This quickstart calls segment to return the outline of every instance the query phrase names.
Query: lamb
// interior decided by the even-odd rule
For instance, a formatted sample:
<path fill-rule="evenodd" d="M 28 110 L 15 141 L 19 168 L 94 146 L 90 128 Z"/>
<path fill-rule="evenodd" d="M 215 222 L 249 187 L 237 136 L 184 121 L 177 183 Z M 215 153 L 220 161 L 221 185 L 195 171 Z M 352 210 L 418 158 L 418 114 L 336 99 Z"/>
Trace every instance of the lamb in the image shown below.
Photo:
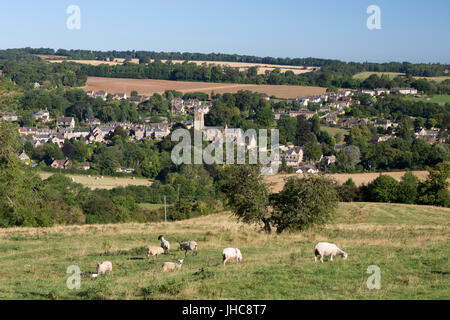
<path fill-rule="evenodd" d="M 223 265 L 225 265 L 228 260 L 233 259 L 237 261 L 238 262 L 242 261 L 243 258 L 241 253 L 239 249 L 237 248 L 225 248 L 222 253 L 223 261 Z"/>
<path fill-rule="evenodd" d="M 163 272 L 170 271 L 177 269 L 181 269 L 182 264 L 184 260 L 179 260 L 176 262 L 165 262 L 162 267 L 163 267 Z"/>
<path fill-rule="evenodd" d="M 154 256 L 157 257 L 159 255 L 164 253 L 164 249 L 161 247 L 152 246 L 152 247 L 147 248 L 147 257 L 150 258 L 150 256 Z"/>
<path fill-rule="evenodd" d="M 105 261 L 101 263 L 97 263 L 97 273 L 98 275 L 103 274 L 107 272 L 112 272 L 112 263 L 109 261 Z"/>
<path fill-rule="evenodd" d="M 197 255 L 198 251 L 197 253 L 198 246 L 196 242 L 194 241 L 189 241 L 187 242 L 181 243 L 180 241 L 179 245 L 180 243 L 180 250 L 185 250 L 185 256 L 187 255 L 187 251 L 190 250 L 194 253 L 193 254 Z"/>
<path fill-rule="evenodd" d="M 315 258 L 314 256 L 314 261 L 317 262 L 317 256 L 320 256 L 320 260 L 323 264 L 323 257 L 326 256 L 330 256 L 330 261 L 333 261 L 333 257 L 336 255 L 341 255 L 343 259 L 347 259 L 348 255 L 343 251 L 339 248 L 338 248 L 336 244 L 332 244 L 327 242 L 320 242 L 315 245 L 314 250 Z"/>
<path fill-rule="evenodd" d="M 163 235 L 160 235 L 158 238 L 158 240 L 161 240 L 161 246 L 164 250 L 164 253 L 167 254 L 170 249 L 170 243 L 166 240 L 164 239 Z"/>

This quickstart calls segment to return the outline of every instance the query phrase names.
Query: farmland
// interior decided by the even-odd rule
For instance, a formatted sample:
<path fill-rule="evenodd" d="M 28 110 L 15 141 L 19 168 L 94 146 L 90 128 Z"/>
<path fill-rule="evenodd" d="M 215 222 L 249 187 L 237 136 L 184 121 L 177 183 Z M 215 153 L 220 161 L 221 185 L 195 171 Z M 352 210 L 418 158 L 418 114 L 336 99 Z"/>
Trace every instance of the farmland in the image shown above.
<path fill-rule="evenodd" d="M 326 175 L 335 180 L 340 184 L 345 183 L 350 177 L 358 187 L 366 183 L 366 185 L 377 178 L 381 174 L 376 172 L 369 173 L 346 173 L 332 174 Z M 269 175 L 265 176 L 266 182 L 271 183 L 271 189 L 273 192 L 277 192 L 281 191 L 284 185 L 286 179 L 293 176 L 303 177 L 303 174 L 279 174 L 275 175 Z M 399 181 L 405 173 L 404 171 L 399 171 L 397 172 L 383 172 L 384 175 L 388 175 Z M 428 171 L 413 171 L 413 173 L 418 179 L 422 181 L 426 179 L 428 175 Z"/>
<path fill-rule="evenodd" d="M 102 180 L 100 176 L 93 176 L 90 178 L 86 175 L 82 175 L 64 174 L 67 176 L 74 179 L 74 181 L 92 189 L 111 189 L 115 187 L 138 186 L 150 186 L 152 182 L 150 180 L 142 178 L 114 177 L 105 176 Z M 329 174 L 328 176 L 335 180 L 341 185 L 351 177 L 357 186 L 368 183 L 376 179 L 381 174 L 376 172 L 370 173 L 349 173 Z M 278 174 L 276 175 L 269 175 L 265 176 L 266 182 L 272 184 L 272 192 L 278 192 L 283 188 L 285 179 L 294 176 L 302 177 L 304 174 Z M 399 181 L 405 173 L 404 171 L 399 171 L 397 172 L 383 172 L 383 174 L 391 176 Z M 428 171 L 412 171 L 421 181 L 425 180 L 428 175 Z M 45 179 L 54 173 L 44 172 L 39 172 L 42 179 Z"/>
<path fill-rule="evenodd" d="M 386 72 L 362 72 L 354 75 L 353 78 L 357 79 L 362 81 L 366 79 L 370 76 L 374 74 L 378 75 L 379 77 L 384 76 L 386 76 L 390 78 L 391 80 L 398 76 L 402 76 L 406 75 L 404 73 Z"/>
<path fill-rule="evenodd" d="M 405 74 L 403 73 L 389 72 L 362 72 L 354 75 L 353 78 L 363 81 L 369 77 L 370 76 L 374 74 L 378 75 L 379 77 L 384 76 L 386 76 L 390 78 L 390 80 L 400 76 L 405 76 Z M 420 79 L 424 79 L 432 81 L 441 82 L 450 79 L 450 76 L 446 76 L 426 77 L 422 77 L 416 76 L 413 78 Z"/>
<path fill-rule="evenodd" d="M 256 63 L 234 62 L 210 61 L 195 61 L 187 61 L 190 63 L 194 63 L 198 65 L 204 65 L 202 64 L 211 65 L 216 65 L 224 67 L 226 66 L 235 68 L 239 68 L 239 71 L 245 71 L 249 69 L 247 68 L 254 67 L 258 67 L 258 74 L 265 74 L 266 71 L 270 72 L 276 69 L 276 68 L 280 69 L 280 72 L 283 73 L 287 71 L 291 71 L 296 75 L 310 72 L 321 68 L 315 67 L 306 67 L 300 66 L 280 65 L 266 64 Z M 183 63 L 186 61 L 180 60 L 172 60 L 172 63 Z M 164 63 L 168 60 L 160 60 Z"/>
<path fill-rule="evenodd" d="M 178 222 L 163 223 L 69 226 L 59 226 L 48 228 L 13 228 L 0 230 L 0 250 L 2 257 L 0 264 L 0 299 L 450 299 L 450 280 L 448 274 L 448 258 L 450 251 L 448 240 L 450 210 L 443 208 L 394 204 L 347 203 L 340 205 L 334 222 L 319 230 L 299 233 L 284 233 L 278 236 L 261 233 L 260 226 L 251 226 L 238 223 L 227 212 Z M 168 255 L 148 260 L 144 257 L 147 245 L 159 245 L 158 234 L 164 234 L 175 249 L 178 241 L 195 239 L 200 247 L 198 256 L 185 256 L 182 251 L 172 250 Z M 338 257 L 333 262 L 313 263 L 313 247 L 316 242 L 325 240 L 336 243 L 350 256 L 346 261 Z M 83 273 L 80 290 L 70 290 L 66 287 L 67 267 L 77 264 Z M 221 250 L 226 247 L 240 247 L 244 258 L 241 264 L 231 263 L 221 266 Z M 381 268 L 381 290 L 369 290 L 365 284 L 369 276 L 366 271 L 371 264 Z M 96 261 L 113 261 L 113 273 L 94 279 L 88 275 L 95 272 Z M 162 262 L 185 258 L 181 271 L 161 273 Z"/>
<path fill-rule="evenodd" d="M 116 177 L 112 177 L 104 176 L 102 179 L 101 176 L 94 176 L 82 175 L 64 174 L 72 179 L 73 177 L 74 182 L 79 183 L 91 189 L 112 189 L 116 187 L 125 187 L 130 185 L 137 186 L 151 186 L 151 181 L 147 179 L 141 178 Z M 46 179 L 54 173 L 44 172 L 38 172 L 42 179 Z"/>
<path fill-rule="evenodd" d="M 116 78 L 88 77 L 86 85 L 83 89 L 96 91 L 103 90 L 111 93 L 124 92 L 129 95 L 135 89 L 139 94 L 148 95 L 152 95 L 156 93 L 162 94 L 166 90 L 176 90 L 184 93 L 193 92 L 203 92 L 209 94 L 213 91 L 216 93 L 235 93 L 241 90 L 248 90 L 266 94 L 270 96 L 274 95 L 279 98 L 289 98 L 323 94 L 327 88 L 304 86 L 273 85 L 238 84 L 228 83 L 193 82 L 179 81 L 144 79 L 128 79 Z"/>
<path fill-rule="evenodd" d="M 189 60 L 188 63 L 194 63 L 199 66 L 204 64 L 209 65 L 215 65 L 223 67 L 230 67 L 237 68 L 241 71 L 245 71 L 252 67 L 257 67 L 258 69 L 257 74 L 265 74 L 267 71 L 270 72 L 278 68 L 282 74 L 287 71 L 292 71 L 295 75 L 311 72 L 321 68 L 315 67 L 309 67 L 285 65 L 279 65 L 255 63 L 235 62 L 213 61 Z M 97 66 L 102 64 L 113 65 L 120 65 L 124 63 L 126 59 L 120 58 L 116 58 L 112 61 L 92 60 L 76 60 L 66 59 L 62 56 L 48 55 L 35 55 L 52 63 L 60 63 L 64 61 Z M 184 60 L 171 60 L 172 63 L 184 63 Z M 131 63 L 139 63 L 139 59 L 131 59 Z M 165 64 L 168 60 L 161 60 Z M 151 60 L 153 63 L 155 60 Z"/>
<path fill-rule="evenodd" d="M 447 104 L 445 103 L 450 103 L 450 95 L 436 95 L 434 96 L 421 98 L 411 97 L 406 97 L 404 98 L 410 101 L 421 101 L 426 102 L 437 103 L 443 105 Z"/>

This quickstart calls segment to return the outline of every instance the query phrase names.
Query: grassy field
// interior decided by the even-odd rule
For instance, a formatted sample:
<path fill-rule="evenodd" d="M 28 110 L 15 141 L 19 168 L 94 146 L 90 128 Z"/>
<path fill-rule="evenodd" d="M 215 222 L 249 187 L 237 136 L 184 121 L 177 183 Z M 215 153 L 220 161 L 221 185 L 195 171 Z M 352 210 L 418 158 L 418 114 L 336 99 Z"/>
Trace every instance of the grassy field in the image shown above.
<path fill-rule="evenodd" d="M 83 185 L 92 189 L 112 189 L 119 186 L 125 187 L 130 185 L 141 186 L 150 186 L 152 182 L 150 180 L 142 178 L 115 177 L 101 176 L 95 176 L 81 175 L 65 174 L 74 180 L 74 182 L 83 184 Z M 45 179 L 54 174 L 50 172 L 38 172 L 42 179 Z"/>
<path fill-rule="evenodd" d="M 395 204 L 348 203 L 341 204 L 335 221 L 321 230 L 298 233 L 284 233 L 280 236 L 263 234 L 258 226 L 251 226 L 238 223 L 226 213 L 207 216 L 185 221 L 166 223 L 76 226 L 44 228 L 17 228 L 0 230 L 0 299 L 450 299 L 450 278 L 449 209 Z M 82 272 L 95 272 L 96 261 L 113 261 L 113 273 L 95 279 L 86 274 L 81 276 L 81 289 L 70 290 L 66 288 L 67 267 L 78 264 Z M 335 243 L 350 255 L 346 261 L 338 257 L 333 262 L 313 263 L 313 247 L 316 242 L 325 240 Z M 187 255 L 181 271 L 161 273 L 162 263 L 184 258 L 184 253 L 175 249 L 179 240 L 197 240 L 199 247 L 199 256 Z M 149 245 L 159 245 L 157 237 L 163 233 L 171 243 L 173 249 L 168 255 L 149 260 L 145 259 L 145 248 Z M 240 247 L 244 258 L 242 263 L 221 265 L 221 250 L 226 247 Z M 365 272 L 370 265 L 377 265 L 381 270 L 381 290 L 370 290 L 365 286 L 369 275 Z"/>
<path fill-rule="evenodd" d="M 88 77 L 86 85 L 83 89 L 96 91 L 103 90 L 110 93 L 124 92 L 129 95 L 134 89 L 140 94 L 152 96 L 155 93 L 163 94 L 165 90 L 176 90 L 184 93 L 193 92 L 203 92 L 209 94 L 213 91 L 216 93 L 235 93 L 241 90 L 248 90 L 261 93 L 265 93 L 270 96 L 274 95 L 279 98 L 292 98 L 313 95 L 318 95 L 325 92 L 327 88 L 303 86 L 283 85 L 267 85 L 245 84 L 222 83 L 202 82 L 174 81 L 164 80 L 142 79 L 109 78 L 97 77 Z"/>
<path fill-rule="evenodd" d="M 320 128 L 320 129 L 325 131 L 328 132 L 329 135 L 334 137 L 337 133 L 341 133 L 343 136 L 343 138 L 347 135 L 349 134 L 349 130 L 340 128 L 326 126 L 322 125 Z M 338 144 L 342 144 L 346 142 L 342 141 Z"/>
<path fill-rule="evenodd" d="M 390 79 L 394 79 L 396 77 L 405 75 L 404 73 L 386 72 L 362 72 L 354 75 L 353 78 L 360 80 L 364 80 L 368 78 L 370 76 L 374 74 L 376 74 L 380 77 L 384 75 L 384 76 L 388 76 Z"/>
<path fill-rule="evenodd" d="M 436 103 L 443 105 L 447 104 L 445 103 L 450 103 L 450 95 L 434 95 L 434 96 L 423 98 L 419 98 L 408 96 L 405 97 L 405 99 L 412 101 L 420 101 Z"/>
<path fill-rule="evenodd" d="M 384 75 L 389 77 L 391 80 L 399 76 L 405 76 L 405 74 L 403 73 L 389 72 L 362 72 L 354 75 L 353 78 L 360 80 L 364 80 L 368 78 L 370 76 L 374 74 L 376 74 L 380 77 Z M 450 79 L 450 76 L 446 76 L 426 77 L 421 77 L 417 76 L 413 78 L 420 79 L 424 79 L 432 81 L 441 82 Z"/>

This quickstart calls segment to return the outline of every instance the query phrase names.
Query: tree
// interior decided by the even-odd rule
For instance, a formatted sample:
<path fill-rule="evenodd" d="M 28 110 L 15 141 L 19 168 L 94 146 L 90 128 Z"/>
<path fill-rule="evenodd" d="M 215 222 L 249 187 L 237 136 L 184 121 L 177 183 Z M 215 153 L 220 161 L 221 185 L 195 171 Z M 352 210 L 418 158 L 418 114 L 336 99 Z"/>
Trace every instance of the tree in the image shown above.
<path fill-rule="evenodd" d="M 404 176 L 403 176 L 399 186 L 397 197 L 399 202 L 403 203 L 412 204 L 416 203 L 417 198 L 418 194 L 418 189 L 419 181 L 415 175 L 411 172 L 410 171 L 406 172 Z"/>
<path fill-rule="evenodd" d="M 450 162 L 444 162 L 437 165 L 435 169 L 429 169 L 429 174 L 427 180 L 419 185 L 419 192 L 418 203 L 422 204 L 443 206 L 444 207 L 450 207 L 450 194 L 448 190 L 449 186 L 448 180 L 450 176 Z"/>
<path fill-rule="evenodd" d="M 256 115 L 255 119 L 256 123 L 263 127 L 269 127 L 273 125 L 274 117 L 274 115 L 269 105 L 268 105 L 259 109 L 256 113 Z"/>
<path fill-rule="evenodd" d="M 312 130 L 316 136 L 319 135 L 320 131 L 320 119 L 318 115 L 316 113 L 312 118 L 311 120 L 312 126 L 311 125 Z"/>
<path fill-rule="evenodd" d="M 40 198 L 42 180 L 30 168 L 22 167 L 17 155 L 21 148 L 20 140 L 15 126 L 4 121 L 0 120 L 0 227 L 21 226 L 48 226 L 52 224 L 49 214 L 41 207 Z"/>
<path fill-rule="evenodd" d="M 345 147 L 344 150 L 347 153 L 349 164 L 351 167 L 355 167 L 360 161 L 360 156 L 361 154 L 359 148 L 356 146 L 351 145 Z"/>
<path fill-rule="evenodd" d="M 339 199 L 334 183 L 329 179 L 320 175 L 316 176 L 312 175 L 302 179 L 296 177 L 292 177 L 287 180 L 283 189 L 279 194 L 274 196 L 273 201 L 274 210 L 271 220 L 273 224 L 277 226 L 277 233 L 279 234 L 287 229 L 292 230 L 300 230 L 300 231 L 327 223 L 332 217 L 338 205 Z"/>
<path fill-rule="evenodd" d="M 399 182 L 392 177 L 387 175 L 381 175 L 368 185 L 368 190 L 371 201 L 378 202 L 387 202 L 389 203 L 397 201 L 397 194 L 399 186 Z"/>
<path fill-rule="evenodd" d="M 317 161 L 321 158 L 322 154 L 322 150 L 321 146 L 313 141 L 309 141 L 311 142 L 307 142 L 304 146 L 304 152 L 305 158 L 309 159 L 310 160 Z"/>
<path fill-rule="evenodd" d="M 312 127 L 310 122 L 306 120 L 306 116 L 299 116 L 298 115 L 297 120 L 296 145 L 302 146 L 309 142 L 313 140 L 314 135 L 312 132 Z"/>
<path fill-rule="evenodd" d="M 294 118 L 287 116 L 281 116 L 277 123 L 277 126 L 279 130 L 280 143 L 285 144 L 288 142 L 295 142 L 297 125 L 297 120 Z"/>
<path fill-rule="evenodd" d="M 236 165 L 227 167 L 219 171 L 219 184 L 222 191 L 226 195 L 228 202 L 237 218 L 246 223 L 253 223 L 261 221 L 264 223 L 264 228 L 267 233 L 271 233 L 270 218 L 270 213 L 268 212 L 269 200 L 269 193 L 268 188 L 260 173 L 261 169 L 259 165 Z"/>

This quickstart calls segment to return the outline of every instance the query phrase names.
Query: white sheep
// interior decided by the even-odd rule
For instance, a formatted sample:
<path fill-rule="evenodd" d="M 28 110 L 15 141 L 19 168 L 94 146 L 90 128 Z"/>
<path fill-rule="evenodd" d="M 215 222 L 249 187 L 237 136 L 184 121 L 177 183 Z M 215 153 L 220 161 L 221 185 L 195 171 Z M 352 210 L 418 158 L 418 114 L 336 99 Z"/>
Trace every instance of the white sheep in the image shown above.
<path fill-rule="evenodd" d="M 179 260 L 176 262 L 165 262 L 163 265 L 163 272 L 169 271 L 177 269 L 181 269 L 182 264 L 184 260 Z"/>
<path fill-rule="evenodd" d="M 170 243 L 166 240 L 164 239 L 163 235 L 160 235 L 158 238 L 158 240 L 161 240 L 161 246 L 164 250 L 164 253 L 167 254 L 170 249 Z"/>
<path fill-rule="evenodd" d="M 339 248 L 338 248 L 336 244 L 332 244 L 327 242 L 320 242 L 315 245 L 314 250 L 315 257 L 314 258 L 315 263 L 317 260 L 317 256 L 320 256 L 320 260 L 323 264 L 323 257 L 326 256 L 330 256 L 330 261 L 333 261 L 333 257 L 337 255 L 341 255 L 343 259 L 347 259 L 348 255 L 343 251 Z"/>
<path fill-rule="evenodd" d="M 150 256 L 154 256 L 157 257 L 159 255 L 164 253 L 164 249 L 161 247 L 152 246 L 152 247 L 147 248 L 147 257 L 150 258 Z"/>
<path fill-rule="evenodd" d="M 101 263 L 97 263 L 97 274 L 99 275 L 108 272 L 112 272 L 112 263 L 109 261 L 105 261 Z"/>
<path fill-rule="evenodd" d="M 187 242 L 181 243 L 180 241 L 179 245 L 180 243 L 180 250 L 185 250 L 185 256 L 187 255 L 187 251 L 190 250 L 194 253 L 193 254 L 197 255 L 198 251 L 197 252 L 198 247 L 197 243 L 194 241 L 189 241 Z"/>
<path fill-rule="evenodd" d="M 243 259 L 242 255 L 239 249 L 237 248 L 225 248 L 222 253 L 223 262 L 224 266 L 228 260 L 233 259 L 237 261 L 238 262 L 242 261 Z"/>

